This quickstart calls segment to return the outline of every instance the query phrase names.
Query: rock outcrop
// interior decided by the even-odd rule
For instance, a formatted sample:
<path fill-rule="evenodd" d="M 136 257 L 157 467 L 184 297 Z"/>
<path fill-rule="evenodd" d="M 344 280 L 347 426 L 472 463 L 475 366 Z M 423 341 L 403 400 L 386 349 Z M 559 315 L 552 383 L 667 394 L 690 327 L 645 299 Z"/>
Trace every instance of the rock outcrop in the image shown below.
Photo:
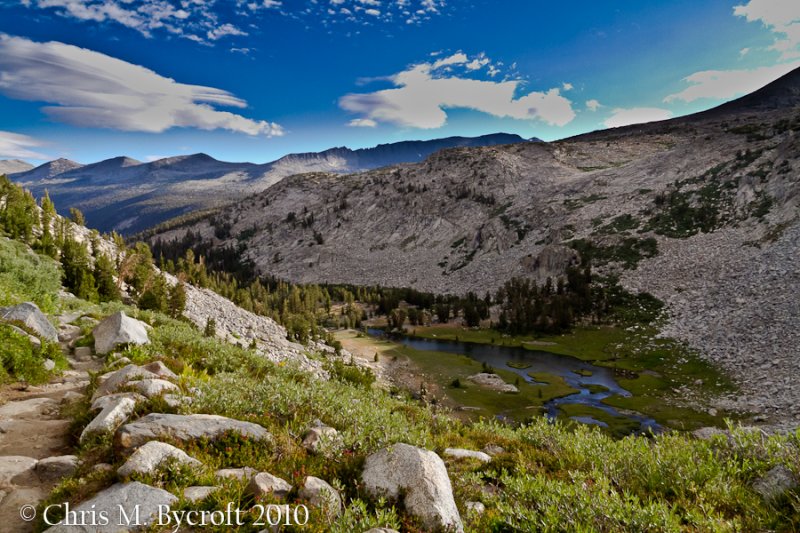
<path fill-rule="evenodd" d="M 218 439 L 230 432 L 238 434 L 256 441 L 272 441 L 272 435 L 263 427 L 253 423 L 240 421 L 216 415 L 200 414 L 185 415 L 152 413 L 123 426 L 115 434 L 115 447 L 124 452 L 130 452 L 152 440 L 165 439 L 170 439 L 182 442 L 189 442 L 202 439 L 213 441 Z"/>

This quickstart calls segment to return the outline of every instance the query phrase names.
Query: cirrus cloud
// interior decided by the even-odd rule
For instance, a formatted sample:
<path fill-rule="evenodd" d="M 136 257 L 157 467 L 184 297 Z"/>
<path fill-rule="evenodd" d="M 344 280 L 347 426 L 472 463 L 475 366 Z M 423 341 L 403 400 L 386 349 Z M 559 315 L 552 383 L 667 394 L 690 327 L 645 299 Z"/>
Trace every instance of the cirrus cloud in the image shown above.
<path fill-rule="evenodd" d="M 188 127 L 206 130 L 221 129 L 253 135 L 278 136 L 283 134 L 282 126 L 267 121 L 250 119 L 238 114 L 217 110 L 215 106 L 245 108 L 247 103 L 226 91 L 210 87 L 184 84 L 162 76 L 151 70 L 90 50 L 58 42 L 36 42 L 23 38 L 0 34 L 0 93 L 15 99 L 49 103 L 42 110 L 55 120 L 78 126 L 109 128 L 126 131 L 161 132 L 174 127 Z"/>
<path fill-rule="evenodd" d="M 0 157 L 11 158 L 45 160 L 50 158 L 47 156 L 35 150 L 44 145 L 42 142 L 28 136 L 4 131 L 0 131 Z"/>
<path fill-rule="evenodd" d="M 447 110 L 459 108 L 475 110 L 498 117 L 525 120 L 540 120 L 550 125 L 563 126 L 572 121 L 575 115 L 570 101 L 561 95 L 558 87 L 542 92 L 534 91 L 518 96 L 519 91 L 524 82 L 520 79 L 508 79 L 498 82 L 465 77 L 470 73 L 479 73 L 485 70 L 488 75 L 496 68 L 484 55 L 478 56 L 478 62 L 459 52 L 450 56 L 435 61 L 416 64 L 401 72 L 385 78 L 395 87 L 370 93 L 351 93 L 340 98 L 339 103 L 343 109 L 361 115 L 361 119 L 423 129 L 434 129 L 444 126 L 447 120 Z"/>

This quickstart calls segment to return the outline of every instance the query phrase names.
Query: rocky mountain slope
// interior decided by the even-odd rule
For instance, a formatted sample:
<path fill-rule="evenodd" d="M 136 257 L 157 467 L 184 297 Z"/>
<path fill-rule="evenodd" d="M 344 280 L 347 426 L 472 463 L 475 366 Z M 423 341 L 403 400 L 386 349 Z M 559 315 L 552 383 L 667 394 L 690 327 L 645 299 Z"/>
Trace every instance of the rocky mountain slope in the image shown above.
<path fill-rule="evenodd" d="M 800 74 L 796 71 L 753 94 L 710 111 L 680 119 L 603 131 L 551 143 L 534 143 L 440 151 L 419 164 L 386 168 L 345 176 L 317 173 L 289 177 L 267 190 L 198 221 L 156 234 L 159 239 L 200 238 L 220 245 L 244 245 L 244 256 L 254 261 L 262 272 L 301 282 L 332 282 L 410 286 L 435 292 L 492 291 L 512 276 L 555 277 L 581 254 L 590 254 L 599 273 L 618 273 L 629 288 L 651 291 L 668 303 L 673 317 L 667 331 L 706 353 L 741 377 L 755 409 L 794 417 L 800 396 L 783 378 L 761 381 L 762 376 L 800 376 L 799 332 L 789 325 L 800 323 L 800 277 L 794 263 L 799 256 L 798 211 L 800 204 Z"/>
<path fill-rule="evenodd" d="M 362 171 L 392 164 L 418 162 L 440 149 L 457 146 L 484 146 L 524 141 L 518 135 L 496 134 L 473 138 L 453 137 L 428 141 L 411 141 L 379 145 L 373 148 L 353 150 L 341 147 L 317 153 L 291 154 L 266 164 L 220 162 L 205 154 L 172 157 L 145 163 L 126 157 L 118 157 L 87 165 L 64 159 L 48 162 L 34 169 L 13 167 L 4 171 L 0 162 L 0 173 L 12 174 L 12 179 L 28 188 L 38 197 L 47 190 L 58 208 L 65 212 L 71 207 L 77 207 L 85 213 L 89 225 L 102 231 L 116 230 L 121 233 L 133 233 L 155 225 L 167 219 L 194 210 L 218 207 L 261 191 L 288 175 L 312 171 L 341 173 Z"/>
<path fill-rule="evenodd" d="M 0 160 L 0 174 L 9 174 L 29 171 L 34 168 L 34 166 L 24 161 L 14 159 L 10 160 Z"/>

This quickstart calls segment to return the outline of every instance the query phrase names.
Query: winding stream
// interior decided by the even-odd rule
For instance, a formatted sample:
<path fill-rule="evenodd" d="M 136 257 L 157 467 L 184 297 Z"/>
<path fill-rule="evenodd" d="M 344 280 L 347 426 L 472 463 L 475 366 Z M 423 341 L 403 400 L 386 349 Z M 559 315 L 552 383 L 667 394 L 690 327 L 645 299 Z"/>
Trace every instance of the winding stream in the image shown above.
<path fill-rule="evenodd" d="M 653 419 L 644 415 L 626 410 L 623 412 L 603 403 L 602 400 L 616 394 L 625 397 L 630 397 L 631 393 L 620 386 L 616 380 L 612 369 L 591 364 L 574 357 L 518 347 L 510 347 L 404 336 L 391 339 L 414 350 L 434 351 L 465 355 L 477 361 L 498 369 L 502 369 L 515 373 L 528 383 L 538 383 L 528 373 L 546 373 L 562 377 L 567 384 L 573 388 L 578 389 L 577 393 L 548 401 L 544 405 L 547 417 L 554 418 L 558 415 L 559 406 L 566 404 L 577 404 L 590 406 L 603 411 L 612 416 L 624 417 L 638 422 L 640 426 L 639 432 L 661 432 L 661 426 Z M 583 423 L 607 426 L 604 422 L 589 416 L 577 416 L 572 419 Z M 378 337 L 386 335 L 381 329 L 369 329 L 368 334 Z M 591 385 L 599 385 L 607 389 L 600 392 L 592 392 Z M 509 362 L 528 367 L 522 369 L 507 366 Z"/>

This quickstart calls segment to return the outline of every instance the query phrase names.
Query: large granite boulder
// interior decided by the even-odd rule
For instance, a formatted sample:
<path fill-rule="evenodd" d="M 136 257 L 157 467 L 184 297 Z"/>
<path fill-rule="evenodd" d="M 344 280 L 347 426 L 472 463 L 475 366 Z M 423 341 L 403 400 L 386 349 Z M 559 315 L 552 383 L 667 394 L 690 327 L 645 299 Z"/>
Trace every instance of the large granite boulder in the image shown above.
<path fill-rule="evenodd" d="M 136 404 L 134 400 L 129 397 L 119 397 L 107 405 L 84 429 L 80 437 L 81 443 L 93 435 L 100 435 L 113 432 L 118 426 L 126 421 L 134 411 Z"/>
<path fill-rule="evenodd" d="M 247 493 L 252 495 L 257 498 L 260 498 L 268 495 L 272 495 L 280 499 L 285 499 L 292 489 L 292 485 L 283 479 L 266 472 L 261 472 L 251 478 L 247 488 Z"/>
<path fill-rule="evenodd" d="M 131 423 L 122 426 L 115 435 L 115 447 L 124 453 L 130 452 L 149 441 L 163 439 L 170 439 L 182 442 L 189 442 L 204 439 L 210 441 L 217 440 L 228 433 L 235 433 L 255 441 L 272 441 L 272 435 L 263 427 L 253 423 L 240 421 L 216 415 L 200 414 L 186 415 L 151 413 Z"/>
<path fill-rule="evenodd" d="M 317 477 L 309 476 L 305 478 L 304 487 L 299 492 L 299 497 L 312 505 L 321 509 L 329 519 L 333 519 L 341 514 L 343 507 L 342 499 L 338 491 L 325 481 Z"/>
<path fill-rule="evenodd" d="M 40 337 L 46 340 L 54 342 L 58 342 L 58 332 L 41 311 L 36 304 L 29 302 L 25 302 L 14 306 L 0 308 L 0 319 L 4 322 L 13 322 L 20 323 Z"/>
<path fill-rule="evenodd" d="M 105 515 L 108 519 L 108 525 L 100 526 L 92 525 L 86 526 L 61 524 L 48 529 L 48 533 L 124 533 L 145 529 L 156 521 L 160 505 L 168 507 L 177 502 L 178 498 L 167 491 L 137 482 L 116 484 L 97 494 L 92 498 L 71 509 L 78 516 L 96 516 Z M 128 525 L 127 519 L 136 520 L 138 515 L 138 525 Z"/>
<path fill-rule="evenodd" d="M 124 312 L 120 311 L 111 315 L 98 324 L 92 331 L 95 341 L 95 353 L 105 355 L 112 351 L 116 346 L 124 344 L 145 344 L 149 343 L 149 339 L 145 323 L 129 317 Z"/>
<path fill-rule="evenodd" d="M 152 474 L 161 466 L 167 462 L 172 461 L 180 465 L 195 466 L 202 466 L 201 462 L 185 453 L 184 451 L 165 443 L 156 441 L 151 441 L 138 448 L 118 470 L 117 472 L 120 477 L 127 477 L 135 473 L 142 474 Z"/>
<path fill-rule="evenodd" d="M 126 366 L 102 377 L 100 383 L 92 397 L 93 402 L 99 398 L 113 393 L 130 382 L 135 380 L 158 379 L 156 375 L 142 368 L 132 364 Z"/>
<path fill-rule="evenodd" d="M 433 452 L 403 443 L 399 443 L 370 455 L 366 460 L 362 476 L 362 480 L 366 491 L 375 497 L 385 496 L 397 500 L 404 494 L 403 502 L 407 511 L 421 519 L 426 528 L 433 530 L 442 529 L 463 533 L 463 525 L 453 497 L 452 486 L 444 463 L 440 457 Z"/>

